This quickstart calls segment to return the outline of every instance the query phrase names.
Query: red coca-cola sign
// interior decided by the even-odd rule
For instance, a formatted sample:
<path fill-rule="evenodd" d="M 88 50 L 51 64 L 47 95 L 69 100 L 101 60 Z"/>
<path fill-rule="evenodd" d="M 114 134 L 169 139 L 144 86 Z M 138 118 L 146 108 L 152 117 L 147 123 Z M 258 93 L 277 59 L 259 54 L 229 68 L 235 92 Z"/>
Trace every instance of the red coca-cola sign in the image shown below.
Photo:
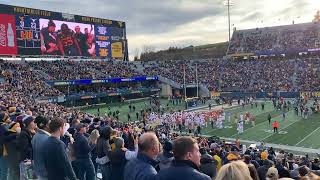
<path fill-rule="evenodd" d="M 11 15 L 4 14 L 0 14 L 0 54 L 3 55 L 17 55 L 17 48 L 16 33 L 15 16 Z"/>

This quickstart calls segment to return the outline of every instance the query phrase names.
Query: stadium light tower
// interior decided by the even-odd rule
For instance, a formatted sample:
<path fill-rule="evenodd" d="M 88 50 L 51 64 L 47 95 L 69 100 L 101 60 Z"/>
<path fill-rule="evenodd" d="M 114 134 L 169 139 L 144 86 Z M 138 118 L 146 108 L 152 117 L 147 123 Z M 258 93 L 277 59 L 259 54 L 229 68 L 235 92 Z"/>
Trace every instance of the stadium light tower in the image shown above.
<path fill-rule="evenodd" d="M 224 0 L 224 5 L 227 6 L 228 12 L 228 26 L 229 32 L 228 41 L 230 44 L 231 34 L 231 30 L 230 15 L 230 7 L 233 6 L 234 6 L 234 2 L 230 0 L 226 0 L 225 2 Z"/>

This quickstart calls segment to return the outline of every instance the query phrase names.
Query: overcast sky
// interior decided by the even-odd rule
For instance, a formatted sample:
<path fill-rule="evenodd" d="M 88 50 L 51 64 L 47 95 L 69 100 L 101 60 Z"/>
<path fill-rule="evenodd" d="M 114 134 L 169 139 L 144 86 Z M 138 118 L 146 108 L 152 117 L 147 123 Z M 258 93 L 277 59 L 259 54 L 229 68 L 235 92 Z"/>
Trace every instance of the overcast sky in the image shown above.
<path fill-rule="evenodd" d="M 28 7 L 88 16 L 125 21 L 127 25 L 127 35 L 129 46 L 129 51 L 131 58 L 139 49 L 141 50 L 144 45 L 151 46 L 158 50 L 167 48 L 170 46 L 176 46 L 180 47 L 227 41 L 228 37 L 227 13 L 227 9 L 224 5 L 224 0 L 86 0 L 4 0 L 0 0 L 0 3 Z M 307 22 L 311 22 L 317 10 L 320 9 L 320 0 L 233 0 L 234 5 L 231 9 L 231 24 L 238 29 L 244 29 L 268 26 L 291 24 L 293 20 L 297 23 Z"/>

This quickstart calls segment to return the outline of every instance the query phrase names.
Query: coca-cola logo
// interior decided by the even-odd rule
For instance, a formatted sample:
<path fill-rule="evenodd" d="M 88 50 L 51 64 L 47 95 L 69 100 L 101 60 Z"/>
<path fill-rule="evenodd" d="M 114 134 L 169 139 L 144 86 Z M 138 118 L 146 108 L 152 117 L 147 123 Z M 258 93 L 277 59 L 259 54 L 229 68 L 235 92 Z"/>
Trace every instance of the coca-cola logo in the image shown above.
<path fill-rule="evenodd" d="M 0 46 L 6 46 L 6 28 L 4 24 L 0 24 Z"/>

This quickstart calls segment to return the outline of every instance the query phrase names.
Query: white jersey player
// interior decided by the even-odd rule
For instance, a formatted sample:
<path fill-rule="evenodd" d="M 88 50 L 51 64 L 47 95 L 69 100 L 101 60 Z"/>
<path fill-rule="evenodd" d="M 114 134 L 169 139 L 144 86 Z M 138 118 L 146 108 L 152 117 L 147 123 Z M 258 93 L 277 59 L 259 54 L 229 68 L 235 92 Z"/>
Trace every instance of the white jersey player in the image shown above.
<path fill-rule="evenodd" d="M 243 121 L 239 121 L 237 124 L 237 128 L 238 134 L 244 133 L 243 132 Z"/>

